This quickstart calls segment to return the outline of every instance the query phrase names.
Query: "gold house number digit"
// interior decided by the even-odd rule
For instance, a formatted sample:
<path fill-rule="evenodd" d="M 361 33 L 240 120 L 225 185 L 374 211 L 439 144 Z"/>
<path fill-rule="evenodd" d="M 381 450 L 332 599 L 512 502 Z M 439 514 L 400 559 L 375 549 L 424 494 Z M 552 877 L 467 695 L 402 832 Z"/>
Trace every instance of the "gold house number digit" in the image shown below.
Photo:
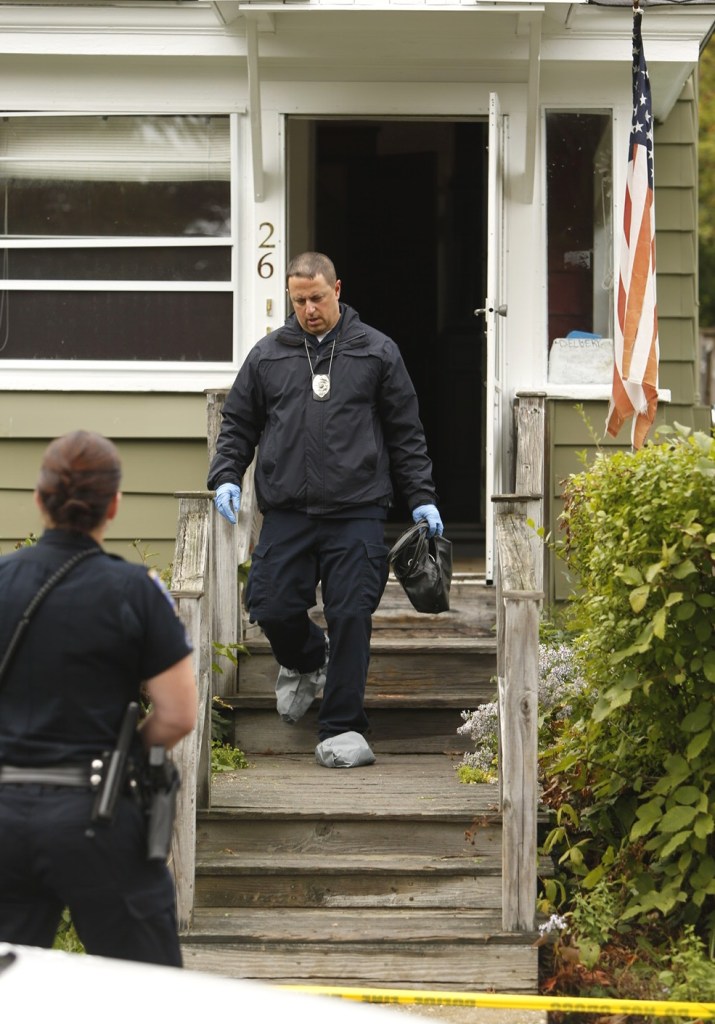
<path fill-rule="evenodd" d="M 267 279 L 273 276 L 274 270 L 272 262 L 272 253 L 269 251 L 260 255 L 257 265 L 258 276 L 263 279 Z M 259 250 L 272 250 L 276 248 L 275 243 L 270 242 L 274 232 L 274 226 L 269 222 L 262 222 L 258 228 L 264 232 L 258 246 Z"/>

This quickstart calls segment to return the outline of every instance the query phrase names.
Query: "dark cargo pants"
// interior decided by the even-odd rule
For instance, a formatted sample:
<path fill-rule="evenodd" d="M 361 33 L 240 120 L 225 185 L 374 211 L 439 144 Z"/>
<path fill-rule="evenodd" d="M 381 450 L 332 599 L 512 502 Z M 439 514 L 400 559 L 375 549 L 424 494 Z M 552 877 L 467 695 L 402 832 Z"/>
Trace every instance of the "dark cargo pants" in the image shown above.
<path fill-rule="evenodd" d="M 64 907 L 68 907 L 78 934 L 89 954 L 178 967 L 182 962 L 177 932 L 174 885 L 166 864 L 146 861 L 146 826 L 144 812 L 128 797 L 120 797 L 113 823 L 95 826 L 88 835 L 94 794 L 88 789 L 32 784 L 0 784 L 0 941 L 51 948 Z"/>
<path fill-rule="evenodd" d="M 350 731 L 365 733 L 369 723 L 363 707 L 370 654 L 372 615 L 379 603 L 387 581 L 388 566 L 382 519 L 337 519 L 312 517 L 296 512 L 271 510 L 265 514 L 259 541 L 253 553 L 246 593 L 246 606 L 252 620 L 258 622 L 269 641 L 276 660 L 285 667 L 308 673 L 322 666 L 325 655 L 324 633 L 310 618 L 307 611 L 316 604 L 316 589 L 320 582 L 330 648 L 327 677 L 319 715 L 319 740 Z"/>

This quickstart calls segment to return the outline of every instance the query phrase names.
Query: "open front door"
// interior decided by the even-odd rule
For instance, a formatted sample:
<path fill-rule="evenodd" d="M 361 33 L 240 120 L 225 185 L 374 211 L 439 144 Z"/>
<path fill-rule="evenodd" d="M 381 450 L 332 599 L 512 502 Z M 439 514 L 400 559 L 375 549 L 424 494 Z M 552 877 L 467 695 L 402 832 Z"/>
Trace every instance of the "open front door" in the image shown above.
<path fill-rule="evenodd" d="M 505 482 L 503 478 L 504 448 L 507 442 L 504 427 L 506 409 L 503 390 L 504 360 L 502 329 L 508 308 L 502 303 L 503 289 L 502 243 L 505 130 L 497 93 L 491 93 L 489 113 L 488 165 L 487 270 L 487 291 L 483 309 L 475 311 L 485 317 L 486 351 L 486 408 L 485 569 L 487 582 L 494 581 L 494 522 L 492 495 L 502 493 Z"/>
<path fill-rule="evenodd" d="M 413 118 L 286 118 L 287 207 L 288 254 L 317 249 L 332 256 L 342 282 L 341 299 L 356 308 L 363 320 L 396 340 L 418 395 L 420 412 L 432 463 L 440 510 L 459 570 L 483 573 L 485 544 L 486 348 L 477 332 L 485 326 L 472 315 L 487 293 L 487 206 L 489 150 L 489 126 L 485 117 L 472 120 L 420 119 L 417 100 Z M 386 525 L 388 539 L 396 539 L 412 516 L 398 493 Z"/>

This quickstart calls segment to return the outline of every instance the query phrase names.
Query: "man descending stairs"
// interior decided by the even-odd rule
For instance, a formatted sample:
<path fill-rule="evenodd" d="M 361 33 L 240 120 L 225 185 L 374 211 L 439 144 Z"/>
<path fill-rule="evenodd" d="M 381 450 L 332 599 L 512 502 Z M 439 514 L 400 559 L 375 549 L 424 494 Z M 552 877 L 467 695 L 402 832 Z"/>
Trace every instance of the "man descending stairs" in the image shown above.
<path fill-rule="evenodd" d="M 199 812 L 195 904 L 192 927 L 183 940 L 186 967 L 268 982 L 535 993 L 537 986 L 535 934 L 502 930 L 501 831 L 497 786 L 460 784 L 455 769 L 466 743 L 458 736 L 461 713 L 495 697 L 495 594 L 477 575 L 455 575 L 450 612 L 435 616 L 414 613 L 393 578 L 375 616 L 366 702 L 376 763 L 348 771 L 325 772 L 314 760 L 317 701 L 295 725 L 284 722 L 276 712 L 275 662 L 264 638 L 248 637 L 249 654 L 240 658 L 238 693 L 229 701 L 235 708 L 235 742 L 248 756 L 250 769 L 214 776 L 210 810 Z"/>

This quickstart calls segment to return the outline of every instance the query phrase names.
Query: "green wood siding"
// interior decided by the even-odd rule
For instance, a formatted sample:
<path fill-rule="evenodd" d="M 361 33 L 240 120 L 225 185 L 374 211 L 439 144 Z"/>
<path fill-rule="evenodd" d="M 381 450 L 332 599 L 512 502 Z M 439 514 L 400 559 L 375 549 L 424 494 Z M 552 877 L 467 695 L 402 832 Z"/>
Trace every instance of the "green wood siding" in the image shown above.
<path fill-rule="evenodd" d="M 657 253 L 657 274 L 662 275 L 694 275 L 696 271 L 696 240 L 691 232 L 670 232 L 666 238 L 665 233 L 661 231 Z"/>
<path fill-rule="evenodd" d="M 206 430 L 205 397 L 201 395 L 160 393 L 110 393 L 48 391 L 44 392 L 4 392 L 0 412 L 0 438 L 53 438 L 75 429 L 84 428 L 97 431 L 118 442 L 124 438 L 205 438 Z"/>
<path fill-rule="evenodd" d="M 657 210 L 658 191 L 661 181 L 664 186 L 671 186 L 683 188 L 695 188 L 697 184 L 697 155 L 688 144 L 662 142 L 660 135 L 659 128 L 656 125 L 655 133 L 656 155 L 655 161 L 656 189 L 656 214 Z"/>
<path fill-rule="evenodd" d="M 697 343 L 695 333 L 695 323 L 692 317 L 684 318 L 671 318 L 660 318 L 659 327 L 661 360 L 668 363 L 677 362 L 690 362 L 694 364 L 696 359 Z"/>
<path fill-rule="evenodd" d="M 656 207 L 658 226 L 658 231 L 674 230 L 691 232 L 697 229 L 697 210 L 693 205 L 689 189 L 682 189 L 678 187 L 656 187 Z"/>
<path fill-rule="evenodd" d="M 144 561 L 163 569 L 173 560 L 178 508 L 175 491 L 204 490 L 207 470 L 206 403 L 205 395 L 35 392 L 29 393 L 4 393 L 0 409 L 0 553 L 6 553 L 31 533 L 38 535 L 43 528 L 32 496 L 43 451 L 50 439 L 78 428 L 95 430 L 111 438 L 118 446 L 123 463 L 122 505 L 107 534 L 107 548 L 133 561 Z"/>

